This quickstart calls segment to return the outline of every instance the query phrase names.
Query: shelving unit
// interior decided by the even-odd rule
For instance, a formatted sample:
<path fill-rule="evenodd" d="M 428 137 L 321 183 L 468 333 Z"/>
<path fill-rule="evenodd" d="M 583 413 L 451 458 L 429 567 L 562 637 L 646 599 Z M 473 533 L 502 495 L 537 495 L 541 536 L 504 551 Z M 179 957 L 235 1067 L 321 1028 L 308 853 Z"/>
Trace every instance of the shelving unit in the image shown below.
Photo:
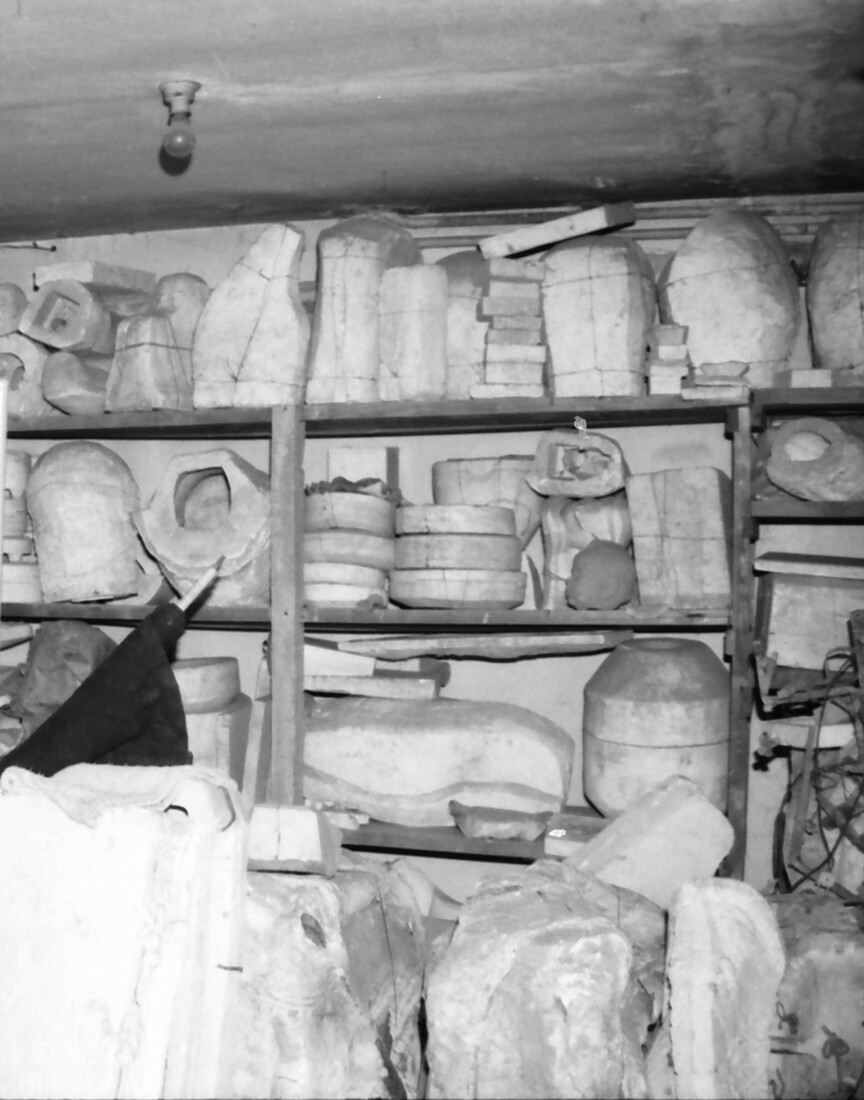
<path fill-rule="evenodd" d="M 272 690 L 271 798 L 291 804 L 302 801 L 304 720 L 302 658 L 302 633 L 389 633 L 569 631 L 604 628 L 641 632 L 725 632 L 732 679 L 729 817 L 736 834 L 735 848 L 727 861 L 726 874 L 742 875 L 746 823 L 750 686 L 748 670 L 751 584 L 748 533 L 750 529 L 750 436 L 748 407 L 715 400 L 690 401 L 679 397 L 612 397 L 564 400 L 484 400 L 267 409 L 208 410 L 195 413 L 134 413 L 21 420 L 9 424 L 9 439 L 156 439 L 160 441 L 264 439 L 270 440 L 272 601 L 270 608 L 204 608 L 193 615 L 190 628 L 269 630 Z M 575 417 L 584 418 L 589 429 L 721 423 L 732 443 L 733 521 L 733 597 L 730 611 L 712 609 L 591 612 L 565 611 L 471 611 L 390 609 L 368 612 L 302 610 L 303 457 L 306 439 L 437 434 L 473 434 L 571 427 Z M 346 836 L 346 845 L 367 849 L 515 860 L 535 859 L 542 853 L 542 845 L 511 841 L 468 840 L 455 829 L 415 830 L 370 824 Z M 64 618 L 133 625 L 150 609 L 129 604 L 61 604 L 48 605 L 6 604 L 3 612 L 8 619 L 36 621 Z"/>
<path fill-rule="evenodd" d="M 768 389 L 755 391 L 752 409 L 752 423 L 754 435 L 759 436 L 766 430 L 771 420 L 786 420 L 809 416 L 816 416 L 828 418 L 864 418 L 864 387 L 838 387 L 823 389 Z M 754 499 L 752 503 L 753 539 L 757 536 L 759 523 L 819 524 L 824 523 L 856 523 L 864 521 L 864 501 L 838 502 L 813 502 L 800 500 L 778 489 L 765 499 Z"/>
<path fill-rule="evenodd" d="M 822 389 L 768 389 L 756 391 L 753 398 L 752 423 L 754 439 L 757 443 L 772 423 L 813 416 L 837 421 L 854 420 L 864 423 L 864 387 L 838 387 Z M 810 526 L 864 524 L 864 501 L 828 502 L 812 502 L 799 499 L 776 487 L 760 484 L 754 491 L 751 513 L 751 548 L 758 537 L 761 524 L 805 525 Z M 758 639 L 754 637 L 748 659 L 763 690 L 767 692 L 773 665 L 767 658 Z M 751 603 L 756 604 L 756 574 L 751 579 Z"/>
<path fill-rule="evenodd" d="M 273 679 L 271 708 L 273 729 L 292 729 L 295 714 L 302 713 L 302 660 L 296 640 L 300 618 L 298 572 L 294 531 L 302 485 L 296 475 L 302 467 L 302 435 L 298 411 L 292 408 L 207 410 L 193 413 L 161 412 L 107 414 L 100 416 L 63 416 L 13 420 L 8 427 L 8 439 L 61 441 L 70 439 L 183 441 L 192 440 L 269 439 L 271 496 L 271 604 L 269 608 L 202 608 L 189 617 L 190 628 L 223 629 L 248 629 L 269 631 L 270 661 L 283 672 Z M 153 608 L 125 603 L 3 604 L 4 617 L 10 620 L 41 621 L 65 618 L 132 626 L 145 617 Z M 271 762 L 271 787 L 274 798 L 295 803 L 302 799 L 302 759 L 294 750 L 294 741 L 289 736 L 285 751 L 273 751 Z M 276 738 L 276 748 L 282 748 L 282 740 Z"/>
<path fill-rule="evenodd" d="M 358 633 L 491 631 L 620 629 L 649 633 L 662 632 L 724 631 L 731 673 L 729 802 L 728 815 L 735 832 L 735 844 L 723 870 L 732 877 L 743 877 L 749 758 L 749 720 L 752 691 L 749 678 L 750 576 L 747 535 L 750 525 L 750 470 L 749 407 L 716 400 L 693 401 L 674 396 L 648 396 L 547 400 L 476 400 L 459 402 L 308 406 L 301 411 L 306 438 L 329 438 L 523 431 L 572 427 L 574 417 L 582 417 L 590 430 L 620 427 L 651 427 L 679 424 L 722 423 L 732 444 L 733 522 L 733 599 L 729 611 L 697 609 L 657 613 L 648 608 L 633 612 L 408 610 L 391 608 L 365 613 L 350 611 L 316 611 L 304 615 L 307 632 Z M 371 823 L 347 837 L 348 846 L 380 850 L 520 860 L 542 854 L 541 846 L 512 841 L 467 841 L 456 829 L 413 830 Z"/>

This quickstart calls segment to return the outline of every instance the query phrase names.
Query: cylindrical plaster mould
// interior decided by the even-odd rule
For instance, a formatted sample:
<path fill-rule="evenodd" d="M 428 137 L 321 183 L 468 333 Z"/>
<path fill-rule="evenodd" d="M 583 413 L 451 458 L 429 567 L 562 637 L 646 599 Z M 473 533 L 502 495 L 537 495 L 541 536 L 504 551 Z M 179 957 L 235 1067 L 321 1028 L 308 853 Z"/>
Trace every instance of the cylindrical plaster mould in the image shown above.
<path fill-rule="evenodd" d="M 715 806 L 725 811 L 727 795 L 730 683 L 726 667 L 705 643 L 676 637 L 635 638 L 616 647 L 585 685 L 583 716 L 583 783 L 586 797 L 605 817 L 617 816 L 658 783 L 672 775 L 682 775 L 692 780 Z"/>

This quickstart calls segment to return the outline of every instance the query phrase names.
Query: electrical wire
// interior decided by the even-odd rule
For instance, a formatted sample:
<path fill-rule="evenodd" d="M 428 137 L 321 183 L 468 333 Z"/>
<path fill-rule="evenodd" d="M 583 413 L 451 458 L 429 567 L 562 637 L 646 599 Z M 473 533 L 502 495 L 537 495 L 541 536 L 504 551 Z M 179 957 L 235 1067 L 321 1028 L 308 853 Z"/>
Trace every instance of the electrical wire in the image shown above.
<path fill-rule="evenodd" d="M 773 842 L 774 852 L 774 878 L 785 892 L 792 892 L 808 881 L 813 881 L 824 868 L 833 869 L 835 856 L 843 840 L 849 836 L 852 823 L 864 813 L 864 806 L 858 811 L 858 806 L 864 796 L 864 782 L 859 782 L 857 792 L 851 806 L 844 813 L 844 819 L 839 825 L 832 820 L 827 823 L 838 830 L 837 840 L 829 842 L 826 830 L 826 814 L 820 798 L 822 791 L 837 784 L 831 781 L 837 776 L 848 777 L 848 767 L 841 763 L 823 767 L 818 764 L 819 740 L 828 704 L 832 701 L 855 720 L 855 712 L 839 699 L 831 699 L 831 692 L 854 663 L 850 649 L 835 649 L 826 654 L 822 671 L 827 680 L 824 694 L 816 719 L 816 731 L 812 749 L 814 759 L 810 785 L 815 797 L 815 815 L 821 841 L 826 854 L 822 860 L 794 881 L 790 879 L 783 850 L 787 819 L 786 808 L 791 802 L 794 789 L 801 776 L 790 776 L 785 795 L 776 819 Z M 840 663 L 829 676 L 829 665 L 839 658 Z"/>

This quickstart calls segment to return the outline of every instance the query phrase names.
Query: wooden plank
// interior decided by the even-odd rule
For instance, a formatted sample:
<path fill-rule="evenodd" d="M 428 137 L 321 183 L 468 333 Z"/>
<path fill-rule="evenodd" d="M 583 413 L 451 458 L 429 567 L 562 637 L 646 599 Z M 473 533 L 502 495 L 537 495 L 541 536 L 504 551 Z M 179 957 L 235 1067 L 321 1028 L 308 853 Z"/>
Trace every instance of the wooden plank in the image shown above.
<path fill-rule="evenodd" d="M 864 580 L 864 562 L 861 558 L 833 557 L 822 555 L 775 552 L 769 552 L 758 556 L 755 561 L 755 567 L 757 571 L 773 573 L 844 579 Z"/>
<path fill-rule="evenodd" d="M 728 609 L 688 610 L 675 611 L 659 610 L 654 614 L 631 613 L 625 609 L 609 611 L 533 610 L 511 610 L 413 609 L 391 608 L 369 611 L 346 608 L 306 609 L 305 623 L 324 629 L 354 630 L 360 632 L 392 632 L 396 630 L 427 630 L 436 628 L 451 633 L 460 630 L 534 630 L 541 628 L 576 630 L 583 629 L 673 630 L 684 631 L 696 628 L 725 629 L 731 620 Z"/>
<path fill-rule="evenodd" d="M 455 826 L 421 827 L 409 827 L 376 821 L 371 821 L 355 829 L 343 831 L 342 847 L 364 850 L 437 853 L 454 856 L 515 862 L 530 862 L 545 855 L 543 837 L 535 841 L 489 839 L 468 837 Z M 574 821 L 582 820 L 592 829 L 603 826 L 604 820 L 593 808 L 586 806 L 565 806 L 555 818 L 566 816 Z"/>
<path fill-rule="evenodd" d="M 241 438 L 264 438 L 270 435 L 272 410 L 268 408 L 234 408 L 182 412 L 171 410 L 90 415 L 49 416 L 13 419 L 9 425 L 9 437 L 62 439 L 77 438 L 181 439 L 226 437 Z"/>
<path fill-rule="evenodd" d="M 380 402 L 305 406 L 302 412 L 308 437 L 378 436 L 470 431 L 474 433 L 556 428 L 576 416 L 584 417 L 589 427 L 640 426 L 686 423 L 725 422 L 728 409 L 742 403 L 716 399 L 693 402 L 685 401 L 678 395 L 649 396 L 549 398 L 507 398 L 454 400 L 434 402 Z"/>
<path fill-rule="evenodd" d="M 299 411 L 310 437 L 395 434 L 421 434 L 425 431 L 490 431 L 560 427 L 562 421 L 579 414 L 592 426 L 630 426 L 724 421 L 727 408 L 740 403 L 717 399 L 693 404 L 673 395 L 626 397 L 590 397 L 570 398 L 457 400 L 304 406 Z M 49 439 L 94 438 L 165 439 L 270 438 L 273 409 L 236 408 L 204 410 L 183 413 L 167 410 L 82 416 L 53 416 L 10 419 L 8 437 Z"/>
<path fill-rule="evenodd" d="M 9 620 L 42 621 L 65 619 L 105 623 L 137 623 L 153 612 L 155 606 L 120 603 L 81 603 L 60 602 L 47 604 L 19 603 L 6 603 L 3 607 L 4 618 Z M 242 607 L 212 608 L 204 607 L 196 610 L 187 623 L 187 628 L 226 629 L 249 627 L 255 629 L 266 628 L 270 621 L 270 610 L 265 607 Z"/>
<path fill-rule="evenodd" d="M 406 635 L 343 641 L 339 643 L 340 650 L 350 653 L 368 655 L 386 660 L 398 660 L 421 656 L 464 657 L 477 656 L 492 660 L 510 660 L 520 657 L 592 653 L 605 651 L 633 637 L 633 631 L 620 630 L 600 632 L 523 634 L 492 633 L 486 634 L 454 634 L 415 636 Z"/>
<path fill-rule="evenodd" d="M 303 456 L 304 438 L 299 412 L 295 406 L 273 409 L 273 427 L 270 452 L 271 502 L 271 612 L 270 659 L 272 687 L 272 735 L 271 780 L 268 790 L 268 799 L 278 805 L 301 804 L 303 796 L 303 757 L 305 718 L 303 703 L 303 657 L 300 643 L 302 617 L 303 567 L 302 543 L 304 504 Z"/>
<path fill-rule="evenodd" d="M 604 229 L 632 224 L 636 221 L 635 204 L 627 202 L 619 204 L 602 206 L 568 215 L 560 218 L 482 239 L 479 243 L 479 249 L 484 258 L 503 257 L 547 247 L 557 242 L 597 232 Z"/>
<path fill-rule="evenodd" d="M 465 836 L 454 826 L 411 828 L 378 822 L 370 822 L 355 829 L 343 831 L 342 844 L 344 848 L 398 852 L 438 853 L 445 855 L 514 862 L 531 862 L 544 856 L 543 841 L 530 842 L 513 840 L 509 841 L 471 838 Z"/>
<path fill-rule="evenodd" d="M 809 411 L 821 415 L 828 413 L 854 415 L 861 415 L 860 409 L 864 402 L 864 387 L 830 387 L 832 388 L 799 390 L 784 388 L 774 388 L 758 389 L 753 392 L 753 409 L 754 421 L 757 425 L 761 425 L 765 417 L 772 414 L 783 414 L 789 416 L 797 416 Z"/>
<path fill-rule="evenodd" d="M 247 816 L 251 816 L 253 806 L 266 800 L 270 766 L 270 733 L 272 725 L 271 687 L 267 656 L 262 656 L 257 674 L 249 727 L 242 779 L 242 797 Z"/>
<path fill-rule="evenodd" d="M 860 522 L 864 517 L 864 501 L 826 502 L 815 502 L 800 500 L 790 496 L 784 498 L 774 497 L 768 500 L 757 500 L 752 502 L 752 518 L 758 522 L 771 522 L 778 521 L 812 523 L 830 522 L 847 523 Z"/>
<path fill-rule="evenodd" d="M 732 607 L 728 651 L 731 666 L 730 685 L 730 733 L 727 816 L 735 834 L 733 846 L 722 867 L 723 873 L 740 880 L 744 878 L 750 763 L 750 721 L 753 702 L 753 691 L 750 662 L 753 631 L 752 618 L 753 592 L 753 548 L 750 516 L 752 467 L 750 433 L 750 412 L 748 408 L 739 408 L 730 417 L 730 429 L 732 433 L 732 542 L 731 573 Z"/>

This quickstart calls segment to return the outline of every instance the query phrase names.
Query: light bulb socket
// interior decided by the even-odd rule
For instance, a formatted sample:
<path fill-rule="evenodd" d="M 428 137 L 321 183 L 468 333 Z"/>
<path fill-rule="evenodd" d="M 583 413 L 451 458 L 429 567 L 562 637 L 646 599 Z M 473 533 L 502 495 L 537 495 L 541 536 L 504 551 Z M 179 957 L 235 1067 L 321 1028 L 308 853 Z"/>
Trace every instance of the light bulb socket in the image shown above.
<path fill-rule="evenodd" d="M 168 128 L 163 136 L 162 149 L 165 154 L 177 160 L 186 160 L 191 156 L 197 141 L 191 127 L 191 108 L 197 92 L 202 87 L 199 82 L 186 80 L 166 81 L 159 86 L 163 101 L 168 108 Z"/>
<path fill-rule="evenodd" d="M 159 85 L 159 89 L 162 95 L 163 101 L 169 109 L 169 114 L 190 113 L 196 94 L 202 86 L 198 81 L 184 80 L 166 81 Z"/>

